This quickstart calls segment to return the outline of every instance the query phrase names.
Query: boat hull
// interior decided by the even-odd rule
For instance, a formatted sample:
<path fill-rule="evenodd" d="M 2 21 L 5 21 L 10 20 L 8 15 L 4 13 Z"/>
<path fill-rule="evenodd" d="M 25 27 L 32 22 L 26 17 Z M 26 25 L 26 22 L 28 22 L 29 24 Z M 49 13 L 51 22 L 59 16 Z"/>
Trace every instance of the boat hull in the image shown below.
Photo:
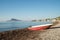
<path fill-rule="evenodd" d="M 47 29 L 51 27 L 51 25 L 42 25 L 38 26 L 33 26 L 27 29 L 32 30 L 42 30 Z"/>
<path fill-rule="evenodd" d="M 30 30 L 43 30 L 48 28 L 48 26 L 42 26 L 44 27 L 39 27 L 31 28 L 27 28 Z"/>

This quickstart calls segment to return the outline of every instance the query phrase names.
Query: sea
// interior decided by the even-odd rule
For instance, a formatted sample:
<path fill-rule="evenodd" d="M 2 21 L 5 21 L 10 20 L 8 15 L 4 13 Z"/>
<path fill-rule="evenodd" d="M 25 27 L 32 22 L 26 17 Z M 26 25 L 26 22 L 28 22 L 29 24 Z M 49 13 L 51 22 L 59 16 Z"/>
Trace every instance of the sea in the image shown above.
<path fill-rule="evenodd" d="M 7 21 L 5 22 L 0 22 L 0 32 L 12 30 L 21 29 L 28 28 L 26 27 L 32 26 L 39 25 L 52 23 L 53 22 L 38 22 L 26 21 Z"/>

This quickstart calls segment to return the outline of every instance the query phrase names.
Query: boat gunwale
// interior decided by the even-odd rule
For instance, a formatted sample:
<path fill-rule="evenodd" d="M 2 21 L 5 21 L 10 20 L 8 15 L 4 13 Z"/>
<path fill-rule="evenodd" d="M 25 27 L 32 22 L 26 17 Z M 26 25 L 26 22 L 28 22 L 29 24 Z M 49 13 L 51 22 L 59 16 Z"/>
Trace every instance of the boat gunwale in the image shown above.
<path fill-rule="evenodd" d="M 28 27 L 31 28 L 40 27 L 49 26 L 53 24 L 42 24 L 44 25 L 39 25 Z"/>

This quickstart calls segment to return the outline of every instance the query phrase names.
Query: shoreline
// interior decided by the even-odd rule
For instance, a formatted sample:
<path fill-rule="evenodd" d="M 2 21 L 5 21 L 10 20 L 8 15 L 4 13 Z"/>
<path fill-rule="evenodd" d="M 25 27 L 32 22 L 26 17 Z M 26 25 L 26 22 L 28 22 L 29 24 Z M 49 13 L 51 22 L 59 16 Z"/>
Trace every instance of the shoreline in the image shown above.
<path fill-rule="evenodd" d="M 0 40 L 60 40 L 60 28 L 56 28 L 57 29 L 51 29 L 43 30 L 39 31 L 41 30 L 37 31 L 30 31 L 26 29 L 21 29 L 13 30 L 2 32 L 0 32 Z M 57 24 L 52 26 L 51 28 L 54 27 L 58 27 L 59 26 L 60 27 L 60 23 Z"/>

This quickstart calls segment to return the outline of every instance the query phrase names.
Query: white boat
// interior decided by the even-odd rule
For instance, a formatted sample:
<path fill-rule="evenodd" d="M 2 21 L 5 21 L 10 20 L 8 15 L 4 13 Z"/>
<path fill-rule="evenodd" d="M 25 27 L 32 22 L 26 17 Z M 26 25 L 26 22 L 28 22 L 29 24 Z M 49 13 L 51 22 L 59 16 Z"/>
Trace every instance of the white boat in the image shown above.
<path fill-rule="evenodd" d="M 51 24 L 46 24 L 42 25 L 39 25 L 28 27 L 28 30 L 43 30 L 51 27 L 53 25 Z"/>

